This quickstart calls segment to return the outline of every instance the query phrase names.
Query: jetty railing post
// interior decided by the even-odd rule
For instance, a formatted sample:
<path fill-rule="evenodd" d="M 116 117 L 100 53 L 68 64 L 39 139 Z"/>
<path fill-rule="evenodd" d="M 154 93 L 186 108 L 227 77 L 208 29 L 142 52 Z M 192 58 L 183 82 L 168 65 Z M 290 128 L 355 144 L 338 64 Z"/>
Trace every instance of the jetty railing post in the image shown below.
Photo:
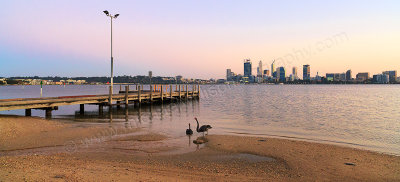
<path fill-rule="evenodd" d="M 197 90 L 197 97 L 200 98 L 200 84 L 198 84 L 197 87 L 198 87 Z"/>
<path fill-rule="evenodd" d="M 125 86 L 125 107 L 128 108 L 129 100 L 129 86 Z"/>
<path fill-rule="evenodd" d="M 120 84 L 120 91 L 122 91 L 122 84 Z"/>
<path fill-rule="evenodd" d="M 164 98 L 163 91 L 163 85 L 160 85 L 161 97 L 161 101 L 162 103 Z"/>
<path fill-rule="evenodd" d="M 136 83 L 136 90 L 138 90 L 138 85 Z"/>
<path fill-rule="evenodd" d="M 110 86 L 109 89 L 109 104 L 111 107 L 112 103 L 112 92 L 113 94 L 112 90 L 112 86 Z"/>

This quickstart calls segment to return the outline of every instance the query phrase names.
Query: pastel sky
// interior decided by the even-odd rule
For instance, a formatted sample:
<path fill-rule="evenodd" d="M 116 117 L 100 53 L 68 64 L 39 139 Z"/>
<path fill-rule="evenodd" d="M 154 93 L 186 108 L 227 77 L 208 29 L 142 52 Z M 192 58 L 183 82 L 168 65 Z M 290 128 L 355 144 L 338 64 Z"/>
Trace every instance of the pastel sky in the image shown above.
<path fill-rule="evenodd" d="M 313 76 L 317 71 L 322 75 L 328 72 L 344 72 L 348 69 L 352 69 L 354 74 L 358 72 L 368 72 L 375 74 L 385 70 L 400 70 L 400 1 L 336 0 L 329 1 L 311 0 L 282 0 L 278 1 L 258 0 L 130 0 L 123 1 L 74 0 L 1 0 L 0 5 L 0 76 L 108 76 L 110 72 L 110 20 L 101 12 L 105 10 L 121 15 L 113 22 L 114 42 L 115 75 L 146 75 L 149 70 L 153 70 L 153 75 L 168 76 L 181 75 L 194 78 L 224 78 L 228 67 L 237 73 L 243 74 L 243 59 L 250 58 L 253 62 L 254 73 L 259 60 L 264 60 L 264 69 L 268 68 L 273 59 L 277 59 L 277 66 L 284 66 L 289 70 L 294 66 L 298 67 L 300 72 L 303 64 L 310 64 Z"/>

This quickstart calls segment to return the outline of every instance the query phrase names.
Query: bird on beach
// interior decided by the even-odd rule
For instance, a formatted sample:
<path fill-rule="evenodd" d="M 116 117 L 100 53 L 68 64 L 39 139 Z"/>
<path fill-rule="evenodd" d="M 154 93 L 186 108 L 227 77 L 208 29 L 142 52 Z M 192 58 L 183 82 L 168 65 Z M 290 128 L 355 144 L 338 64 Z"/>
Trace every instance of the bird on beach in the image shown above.
<path fill-rule="evenodd" d="M 189 125 L 189 127 L 186 131 L 186 135 L 192 135 L 193 133 L 193 132 L 190 126 L 190 122 Z"/>
<path fill-rule="evenodd" d="M 210 125 L 202 125 L 199 129 L 199 123 L 197 117 L 193 118 L 195 119 L 197 123 L 197 127 L 196 130 L 198 133 L 202 132 L 203 134 L 203 138 L 204 136 L 204 132 L 207 132 L 207 136 L 208 134 L 208 130 L 212 128 Z"/>

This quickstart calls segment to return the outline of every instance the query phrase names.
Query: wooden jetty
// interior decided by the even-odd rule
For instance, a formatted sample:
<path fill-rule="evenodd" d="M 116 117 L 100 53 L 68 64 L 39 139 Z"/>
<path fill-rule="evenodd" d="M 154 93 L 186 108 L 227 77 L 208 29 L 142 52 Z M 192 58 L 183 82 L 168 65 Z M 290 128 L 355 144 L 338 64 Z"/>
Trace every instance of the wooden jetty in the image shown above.
<path fill-rule="evenodd" d="M 117 94 L 93 95 L 66 96 L 54 97 L 30 98 L 6 99 L 0 100 L 0 111 L 9 110 L 25 109 L 25 116 L 31 116 L 31 109 L 36 109 L 45 110 L 46 117 L 51 117 L 52 110 L 58 110 L 58 106 L 71 105 L 80 105 L 80 112 L 83 113 L 85 104 L 95 104 L 99 106 L 99 112 L 102 112 L 104 106 L 117 106 L 118 108 L 122 105 L 137 104 L 159 102 L 170 102 L 174 100 L 189 99 L 195 99 L 200 97 L 200 89 L 199 85 L 185 85 L 180 84 L 176 85 L 150 85 L 150 90 L 143 90 L 143 85 L 136 85 L 136 90 L 129 90 L 129 85 L 124 87 L 126 89 L 122 91 L 122 87 L 120 84 L 120 92 Z M 111 92 L 111 86 L 110 88 L 110 94 Z"/>

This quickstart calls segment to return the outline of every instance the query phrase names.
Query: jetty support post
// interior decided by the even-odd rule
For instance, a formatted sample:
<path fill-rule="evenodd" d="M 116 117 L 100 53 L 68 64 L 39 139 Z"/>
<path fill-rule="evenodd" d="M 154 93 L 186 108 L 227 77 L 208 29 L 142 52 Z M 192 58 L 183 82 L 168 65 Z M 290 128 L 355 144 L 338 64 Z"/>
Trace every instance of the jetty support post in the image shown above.
<path fill-rule="evenodd" d="M 172 83 L 170 86 L 170 101 L 172 102 L 173 97 L 172 94 Z"/>
<path fill-rule="evenodd" d="M 45 117 L 47 118 L 51 118 L 52 116 L 52 109 L 50 108 L 46 108 L 45 111 Z"/>
<path fill-rule="evenodd" d="M 129 86 L 125 86 L 125 107 L 128 108 L 129 100 Z"/>
<path fill-rule="evenodd" d="M 161 102 L 163 102 L 164 96 L 164 95 L 163 92 L 164 94 L 163 89 L 163 85 L 160 85 L 161 97 Z"/>
<path fill-rule="evenodd" d="M 181 99 L 181 85 L 179 85 L 179 91 L 178 89 L 179 95 L 179 99 Z"/>
<path fill-rule="evenodd" d="M 197 87 L 197 98 L 200 98 L 200 84 L 198 84 Z"/>
<path fill-rule="evenodd" d="M 111 108 L 112 104 L 112 88 L 110 85 L 109 90 L 109 105 Z"/>
<path fill-rule="evenodd" d="M 84 113 L 84 104 L 80 104 L 80 114 L 83 115 Z"/>
<path fill-rule="evenodd" d="M 138 89 L 138 103 L 140 107 L 141 101 L 141 87 L 139 84 Z"/>
<path fill-rule="evenodd" d="M 188 85 L 186 85 L 186 99 L 188 99 Z"/>
<path fill-rule="evenodd" d="M 119 101 L 116 102 L 117 106 L 117 109 L 120 109 L 121 105 L 120 107 L 121 102 Z"/>
<path fill-rule="evenodd" d="M 152 103 L 153 99 L 153 87 L 154 86 L 150 85 L 150 103 Z"/>
<path fill-rule="evenodd" d="M 31 109 L 25 109 L 25 116 L 31 116 L 32 114 L 31 113 Z"/>
<path fill-rule="evenodd" d="M 99 105 L 99 115 L 103 115 L 103 104 L 101 102 Z"/>

